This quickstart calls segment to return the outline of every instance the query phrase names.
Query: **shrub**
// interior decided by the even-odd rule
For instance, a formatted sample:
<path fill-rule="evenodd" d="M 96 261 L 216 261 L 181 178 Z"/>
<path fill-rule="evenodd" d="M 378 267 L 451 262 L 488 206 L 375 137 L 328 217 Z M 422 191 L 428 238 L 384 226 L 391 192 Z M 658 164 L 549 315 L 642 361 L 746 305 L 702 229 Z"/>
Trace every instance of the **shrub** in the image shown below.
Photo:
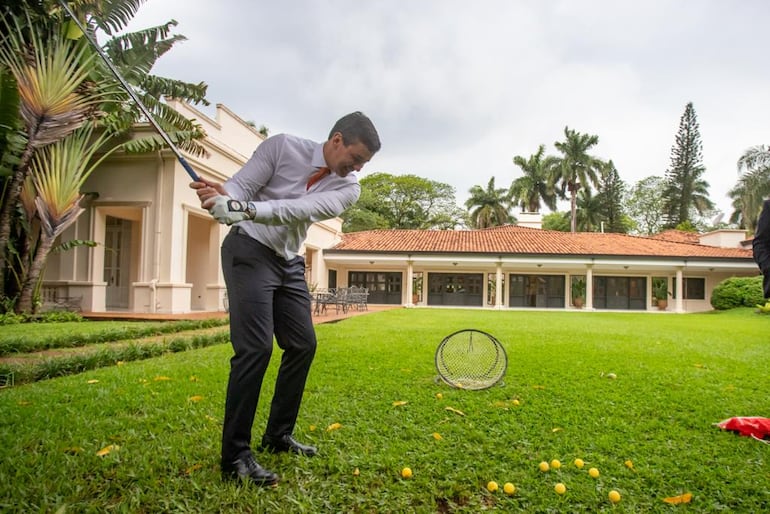
<path fill-rule="evenodd" d="M 81 322 L 85 320 L 80 313 L 68 311 L 51 311 L 39 315 L 36 320 L 37 322 L 46 323 L 71 322 Z"/>
<path fill-rule="evenodd" d="M 0 314 L 0 326 L 7 325 L 23 323 L 27 321 L 27 317 L 26 316 L 9 311 L 4 313 Z"/>
<path fill-rule="evenodd" d="M 168 343 L 168 349 L 172 352 L 178 352 L 185 351 L 192 348 L 187 340 L 183 339 L 174 339 Z"/>
<path fill-rule="evenodd" d="M 721 282 L 714 288 L 711 298 L 711 304 L 714 309 L 721 310 L 725 310 L 740 307 L 754 307 L 758 304 L 764 304 L 764 297 L 762 287 L 762 276 L 754 277 L 731 277 Z"/>

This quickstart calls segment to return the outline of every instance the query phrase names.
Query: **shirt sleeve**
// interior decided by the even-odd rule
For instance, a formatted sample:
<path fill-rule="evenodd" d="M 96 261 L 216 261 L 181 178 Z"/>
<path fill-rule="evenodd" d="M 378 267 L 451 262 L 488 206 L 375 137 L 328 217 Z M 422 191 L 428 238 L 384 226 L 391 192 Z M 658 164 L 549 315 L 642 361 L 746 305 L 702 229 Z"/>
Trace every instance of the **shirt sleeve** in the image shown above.
<path fill-rule="evenodd" d="M 258 146 L 244 166 L 224 184 L 225 190 L 235 200 L 249 201 L 268 183 L 275 173 L 276 166 L 284 140 L 280 134 L 264 141 Z"/>
<path fill-rule="evenodd" d="M 342 212 L 356 202 L 360 194 L 360 185 L 356 183 L 350 183 L 338 189 L 328 190 L 310 194 L 294 199 L 272 200 L 252 203 L 255 209 L 254 222 L 272 225 L 289 225 L 299 222 L 318 222 L 339 216 Z"/>

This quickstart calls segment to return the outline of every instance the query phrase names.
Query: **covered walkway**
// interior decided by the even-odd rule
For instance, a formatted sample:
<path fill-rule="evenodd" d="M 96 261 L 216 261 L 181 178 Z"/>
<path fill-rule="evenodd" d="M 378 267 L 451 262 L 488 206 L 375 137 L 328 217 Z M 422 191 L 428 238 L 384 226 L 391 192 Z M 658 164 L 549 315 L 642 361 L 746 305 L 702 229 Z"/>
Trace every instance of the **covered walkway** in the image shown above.
<path fill-rule="evenodd" d="M 216 319 L 228 317 L 228 313 L 220 311 L 216 312 L 206 312 L 202 311 L 196 312 L 179 314 L 159 313 L 139 313 L 131 312 L 111 311 L 109 312 L 84 312 L 80 314 L 85 318 L 91 320 L 125 320 L 148 321 L 167 321 L 190 320 Z M 332 309 L 317 315 L 313 315 L 314 324 L 318 324 L 334 322 L 352 317 L 399 308 L 403 308 L 399 305 L 373 305 L 369 304 L 367 310 L 348 309 L 346 312 L 338 311 Z"/>

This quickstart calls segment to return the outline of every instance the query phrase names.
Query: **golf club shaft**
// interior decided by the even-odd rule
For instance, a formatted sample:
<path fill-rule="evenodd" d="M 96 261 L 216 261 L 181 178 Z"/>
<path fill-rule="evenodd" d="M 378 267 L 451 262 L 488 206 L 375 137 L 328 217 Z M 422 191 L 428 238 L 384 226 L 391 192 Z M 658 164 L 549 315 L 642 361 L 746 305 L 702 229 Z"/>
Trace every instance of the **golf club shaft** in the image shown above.
<path fill-rule="evenodd" d="M 64 0 L 59 0 L 59 3 L 67 13 L 71 20 L 75 23 L 92 46 L 95 49 L 112 73 L 142 112 L 147 119 L 175 155 L 190 177 L 197 182 L 201 180 L 198 176 L 165 131 L 161 128 L 148 109 L 121 75 L 105 53 L 93 38 L 89 34 L 85 28 L 70 9 Z"/>

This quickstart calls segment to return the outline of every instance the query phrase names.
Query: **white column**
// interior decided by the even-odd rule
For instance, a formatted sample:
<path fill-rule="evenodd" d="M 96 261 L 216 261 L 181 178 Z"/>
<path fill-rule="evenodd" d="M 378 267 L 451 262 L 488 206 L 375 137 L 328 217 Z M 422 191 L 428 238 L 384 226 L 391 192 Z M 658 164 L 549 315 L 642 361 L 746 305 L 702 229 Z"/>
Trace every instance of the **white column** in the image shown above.
<path fill-rule="evenodd" d="M 683 275 L 682 268 L 678 268 L 676 272 L 676 286 L 677 296 L 675 300 L 675 312 L 680 313 L 684 312 L 683 301 L 683 297 L 684 293 L 683 288 Z"/>
<path fill-rule="evenodd" d="M 585 305 L 587 310 L 593 310 L 593 273 L 592 265 L 586 265 L 586 301 Z"/>
<path fill-rule="evenodd" d="M 496 284 L 495 309 L 503 309 L 503 283 L 502 263 L 498 261 L 496 268 Z"/>
<path fill-rule="evenodd" d="M 413 263 L 410 259 L 408 262 L 407 260 L 408 268 L 407 266 L 406 289 L 406 294 L 405 305 L 408 307 L 414 307 L 415 305 L 412 300 L 413 298 Z"/>

